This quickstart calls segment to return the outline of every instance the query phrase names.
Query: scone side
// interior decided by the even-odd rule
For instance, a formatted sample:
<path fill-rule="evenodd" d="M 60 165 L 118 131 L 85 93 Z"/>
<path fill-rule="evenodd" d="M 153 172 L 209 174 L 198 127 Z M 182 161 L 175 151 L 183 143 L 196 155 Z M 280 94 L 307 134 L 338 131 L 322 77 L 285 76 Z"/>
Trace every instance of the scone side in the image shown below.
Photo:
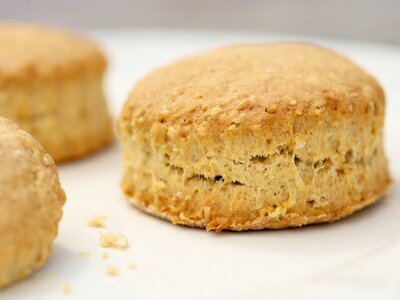
<path fill-rule="evenodd" d="M 219 150 L 228 148 L 226 144 L 222 145 L 208 143 L 204 145 L 195 144 L 196 134 L 186 136 L 184 144 L 174 143 L 170 149 L 164 140 L 174 140 L 165 136 L 157 136 L 154 131 L 150 133 L 142 132 L 137 128 L 125 132 L 122 118 L 120 128 L 124 156 L 125 170 L 122 186 L 125 193 L 135 205 L 154 214 L 161 215 L 173 222 L 219 230 L 225 229 L 236 230 L 291 227 L 313 223 L 333 221 L 347 215 L 377 200 L 388 188 L 390 180 L 387 170 L 387 164 L 382 145 L 381 117 L 366 124 L 350 118 L 344 123 L 340 121 L 335 130 L 344 138 L 339 145 L 337 139 L 328 137 L 333 125 L 326 119 L 327 124 L 296 119 L 295 131 L 291 135 L 283 135 L 286 140 L 282 141 L 281 137 L 270 142 L 275 153 L 264 153 L 269 146 L 256 144 L 260 139 L 255 138 L 253 144 L 248 140 L 234 139 L 245 134 L 233 134 L 230 141 L 226 135 L 221 139 L 230 145 L 240 145 L 230 148 L 231 159 L 225 159 L 223 155 L 213 157 L 210 153 L 222 154 Z M 191 151 L 204 147 L 208 151 L 199 156 Z M 246 161 L 241 158 L 243 153 L 258 153 Z M 205 156 L 210 157 L 202 162 L 192 159 Z M 377 130 L 376 135 L 370 136 L 369 130 Z M 353 138 L 357 133 L 359 142 L 355 144 Z M 245 170 L 237 167 L 237 164 L 246 166 Z M 226 187 L 233 187 L 234 191 L 227 191 Z M 197 186 L 193 184 L 194 180 L 200 182 Z M 262 186 L 262 182 L 270 182 L 266 186 Z M 240 175 L 248 172 L 250 177 Z M 355 189 L 353 181 L 359 183 Z M 207 213 L 211 219 L 204 218 Z M 204 193 L 200 198 L 197 193 Z M 313 134 L 307 135 L 307 131 Z M 207 139 L 200 141 L 205 143 Z"/>
<path fill-rule="evenodd" d="M 194 204 L 195 210 L 191 206 L 190 199 L 184 200 L 178 197 L 167 197 L 157 194 L 152 194 L 142 189 L 136 191 L 131 182 L 123 181 L 122 185 L 125 195 L 130 203 L 142 210 L 148 213 L 170 221 L 175 224 L 179 224 L 219 231 L 224 230 L 232 230 L 236 231 L 270 229 L 277 229 L 289 227 L 299 227 L 304 225 L 316 223 L 331 222 L 338 220 L 352 214 L 357 211 L 378 201 L 388 193 L 391 181 L 388 175 L 376 183 L 376 187 L 381 189 L 374 194 L 371 194 L 357 198 L 350 198 L 340 199 L 341 206 L 334 209 L 317 210 L 304 209 L 302 204 L 298 207 L 285 211 L 280 207 L 270 210 L 268 205 L 257 210 L 250 206 L 247 209 L 256 211 L 256 215 L 244 216 L 238 212 L 225 217 L 224 212 L 217 212 L 213 215 L 209 208 L 218 200 L 213 197 L 207 200 L 207 195 L 203 200 L 206 206 L 198 208 L 198 204 Z M 237 200 L 241 199 L 232 199 L 232 204 Z M 268 215 L 268 210 L 271 211 L 271 216 Z M 190 202 L 186 207 L 185 202 Z"/>
<path fill-rule="evenodd" d="M 80 157 L 95 151 L 112 142 L 114 137 L 112 130 L 112 122 L 107 107 L 102 85 L 102 73 L 89 71 L 82 73 L 72 79 L 59 78 L 61 80 L 48 83 L 34 81 L 27 85 L 15 84 L 9 85 L 0 92 L 1 114 L 15 121 L 24 129 L 31 133 L 58 162 Z M 29 105 L 30 101 L 36 105 Z"/>
<path fill-rule="evenodd" d="M 256 220 L 251 220 L 241 225 L 242 219 L 237 220 L 233 219 L 231 223 L 219 222 L 218 220 L 190 219 L 185 216 L 185 211 L 173 215 L 160 209 L 164 207 L 149 206 L 147 203 L 152 203 L 152 197 L 133 197 L 128 194 L 125 194 L 131 204 L 144 212 L 175 224 L 199 228 L 204 228 L 208 231 L 214 231 L 219 232 L 223 230 L 238 231 L 274 229 L 281 229 L 293 227 L 301 227 L 305 225 L 334 222 L 351 215 L 355 213 L 363 208 L 371 205 L 378 201 L 382 200 L 387 194 L 390 186 L 390 179 L 380 194 L 375 195 L 370 198 L 365 200 L 364 199 L 361 205 L 359 199 L 348 199 L 349 206 L 341 211 L 331 212 L 327 214 L 320 214 L 301 216 L 297 213 L 287 214 L 278 218 L 264 218 Z"/>

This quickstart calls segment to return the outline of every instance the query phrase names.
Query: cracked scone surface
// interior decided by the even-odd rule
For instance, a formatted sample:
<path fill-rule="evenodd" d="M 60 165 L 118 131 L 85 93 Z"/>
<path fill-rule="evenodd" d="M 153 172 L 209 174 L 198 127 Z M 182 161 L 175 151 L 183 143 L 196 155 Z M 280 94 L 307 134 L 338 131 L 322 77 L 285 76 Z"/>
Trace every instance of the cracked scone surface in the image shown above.
<path fill-rule="evenodd" d="M 293 227 L 313 223 L 334 221 L 348 215 L 378 200 L 388 191 L 390 180 L 383 148 L 384 94 L 377 81 L 347 59 L 326 49 L 309 44 L 282 43 L 270 44 L 230 46 L 181 60 L 155 71 L 137 83 L 126 102 L 119 120 L 119 130 L 122 142 L 124 169 L 122 184 L 123 191 L 134 205 L 150 213 L 177 223 L 219 231 Z"/>
<path fill-rule="evenodd" d="M 40 144 L 26 132 L 18 128 L 16 124 L 10 120 L 0 117 L 0 247 L 0 288 L 27 277 L 35 270 L 43 265 L 51 251 L 52 243 L 57 234 L 59 220 L 61 219 L 63 206 L 65 201 L 65 195 L 60 185 L 57 169 L 52 158 L 45 152 Z"/>
<path fill-rule="evenodd" d="M 111 121 L 107 108 L 102 85 L 103 77 L 106 67 L 106 59 L 94 43 L 73 33 L 69 33 L 45 27 L 8 23 L 0 23 L 0 116 L 10 118 L 36 138 L 56 161 L 61 161 L 81 157 L 103 147 L 111 142 L 113 138 Z"/>

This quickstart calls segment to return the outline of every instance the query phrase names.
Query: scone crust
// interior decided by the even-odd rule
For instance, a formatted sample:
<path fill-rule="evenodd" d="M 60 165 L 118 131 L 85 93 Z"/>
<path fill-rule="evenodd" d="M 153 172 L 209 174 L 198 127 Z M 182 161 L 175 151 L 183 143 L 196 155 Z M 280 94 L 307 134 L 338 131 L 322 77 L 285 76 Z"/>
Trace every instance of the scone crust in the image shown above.
<path fill-rule="evenodd" d="M 227 47 L 182 60 L 153 72 L 137 84 L 127 100 L 119 121 L 119 130 L 123 146 L 125 170 L 122 187 L 131 202 L 149 212 L 177 223 L 217 230 L 227 229 L 237 230 L 290 227 L 339 219 L 379 199 L 387 192 L 390 182 L 383 146 L 384 94 L 376 80 L 346 58 L 323 48 L 309 44 L 282 43 L 277 44 L 243 45 Z"/>
<path fill-rule="evenodd" d="M 86 38 L 74 33 L 39 25 L 31 25 L 20 23 L 0 23 L 0 86 L 11 83 L 25 83 L 33 81 L 43 81 L 50 82 L 64 78 L 73 77 L 80 73 L 88 71 L 103 72 L 107 66 L 106 59 L 95 43 Z"/>
<path fill-rule="evenodd" d="M 273 229 L 282 229 L 292 227 L 299 227 L 310 224 L 333 222 L 339 220 L 352 214 L 367 206 L 371 205 L 389 193 L 387 188 L 367 199 L 346 199 L 348 205 L 340 209 L 323 212 L 318 211 L 314 213 L 302 214 L 298 212 L 287 214 L 277 217 L 263 217 L 245 220 L 239 219 L 223 220 L 217 219 L 212 220 L 205 218 L 200 218 L 196 217 L 190 218 L 186 216 L 184 210 L 179 210 L 176 214 L 176 209 L 172 208 L 172 213 L 165 209 L 164 205 L 150 204 L 153 200 L 153 196 L 146 197 L 143 194 L 134 199 L 130 197 L 129 202 L 139 209 L 149 214 L 170 222 L 176 224 L 199 228 L 204 228 L 208 231 L 214 231 L 219 232 L 223 230 L 238 231 L 254 230 Z M 390 182 L 383 184 L 388 188 Z"/>
<path fill-rule="evenodd" d="M 88 39 L 71 32 L 35 25 L 8 23 L 0 23 L 0 115 L 11 119 L 35 137 L 52 156 L 58 162 L 78 158 L 102 148 L 113 141 L 112 121 L 109 115 L 103 90 L 103 76 L 107 65 L 105 57 L 96 44 Z"/>
<path fill-rule="evenodd" d="M 52 243 L 57 234 L 59 222 L 62 216 L 62 208 L 65 202 L 65 195 L 60 185 L 57 169 L 52 158 L 45 152 L 41 145 L 26 132 L 19 129 L 15 123 L 7 119 L 0 117 L 0 162 L 2 166 L 0 170 L 0 288 L 7 286 L 28 276 L 44 264 L 51 250 Z"/>

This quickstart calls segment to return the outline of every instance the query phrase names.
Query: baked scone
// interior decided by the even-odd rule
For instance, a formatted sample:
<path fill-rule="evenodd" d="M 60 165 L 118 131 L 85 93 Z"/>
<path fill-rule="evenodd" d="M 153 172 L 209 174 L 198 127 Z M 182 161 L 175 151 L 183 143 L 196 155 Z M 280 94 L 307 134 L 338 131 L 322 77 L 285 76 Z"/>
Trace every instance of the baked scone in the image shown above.
<path fill-rule="evenodd" d="M 58 224 L 62 214 L 62 208 L 65 201 L 65 195 L 60 185 L 57 169 L 52 158 L 45 152 L 40 144 L 28 133 L 18 128 L 16 124 L 7 119 L 0 117 L 0 247 L 0 288 L 27 277 L 35 270 L 43 265 L 51 250 L 52 243 L 57 234 Z"/>
<path fill-rule="evenodd" d="M 390 182 L 383 146 L 384 94 L 377 81 L 347 59 L 326 49 L 309 44 L 281 43 L 277 44 L 243 45 L 227 47 L 182 60 L 157 70 L 138 83 L 129 96 L 119 120 L 119 128 L 123 151 L 124 171 L 122 188 L 133 204 L 150 213 L 177 223 L 219 231 L 224 229 L 235 230 L 294 227 L 312 223 L 329 222 L 342 218 L 376 201 L 387 192 Z"/>
<path fill-rule="evenodd" d="M 17 122 L 19 126 L 33 135 L 43 146 L 56 162 L 80 157 L 96 150 L 111 142 L 113 138 L 111 121 L 106 105 L 102 87 L 102 81 L 106 66 L 106 59 L 94 43 L 80 36 L 45 27 L 16 24 L 0 24 L 0 115 L 11 119 Z"/>

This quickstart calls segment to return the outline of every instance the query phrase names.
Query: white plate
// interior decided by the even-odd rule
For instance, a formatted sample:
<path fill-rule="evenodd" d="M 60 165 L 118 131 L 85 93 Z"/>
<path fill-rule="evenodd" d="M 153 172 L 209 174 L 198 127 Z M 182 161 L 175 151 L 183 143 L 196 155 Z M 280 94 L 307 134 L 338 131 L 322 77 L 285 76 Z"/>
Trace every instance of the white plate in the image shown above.
<path fill-rule="evenodd" d="M 400 299 L 400 189 L 398 184 L 400 177 L 400 48 L 373 44 L 311 39 L 346 54 L 376 76 L 385 88 L 387 96 L 386 142 L 392 174 L 396 182 L 389 197 L 375 205 L 337 223 L 311 226 L 287 230 L 235 233 L 216 233 L 176 226 L 139 212 L 125 201 L 119 188 L 121 172 L 120 154 L 117 145 L 86 159 L 60 166 L 62 184 L 68 196 L 68 200 L 54 251 L 45 267 L 26 280 L 0 292 L 1 299 L 96 299 L 218 299 L 287 298 L 306 299 L 321 296 L 327 298 Z M 117 115 L 128 92 L 135 81 L 153 68 L 180 56 L 218 45 L 230 43 L 294 39 L 302 40 L 310 38 L 277 36 L 252 33 L 195 32 L 143 30 L 131 31 L 111 30 L 90 32 L 104 44 L 111 59 L 111 65 L 107 83 L 113 114 Z M 100 256 L 107 251 L 99 246 L 99 230 L 87 227 L 87 220 L 94 215 L 107 215 L 107 230 L 128 235 L 131 246 L 126 250 L 108 250 L 110 258 L 104 261 Z M 115 265 L 119 270 L 119 275 L 111 278 L 105 274 L 106 265 Z M 64 296 L 62 289 L 66 283 L 72 291 Z M 129 270 L 126 265 L 131 262 L 136 263 L 137 269 Z M 80 251 L 90 251 L 90 257 L 80 257 Z"/>

